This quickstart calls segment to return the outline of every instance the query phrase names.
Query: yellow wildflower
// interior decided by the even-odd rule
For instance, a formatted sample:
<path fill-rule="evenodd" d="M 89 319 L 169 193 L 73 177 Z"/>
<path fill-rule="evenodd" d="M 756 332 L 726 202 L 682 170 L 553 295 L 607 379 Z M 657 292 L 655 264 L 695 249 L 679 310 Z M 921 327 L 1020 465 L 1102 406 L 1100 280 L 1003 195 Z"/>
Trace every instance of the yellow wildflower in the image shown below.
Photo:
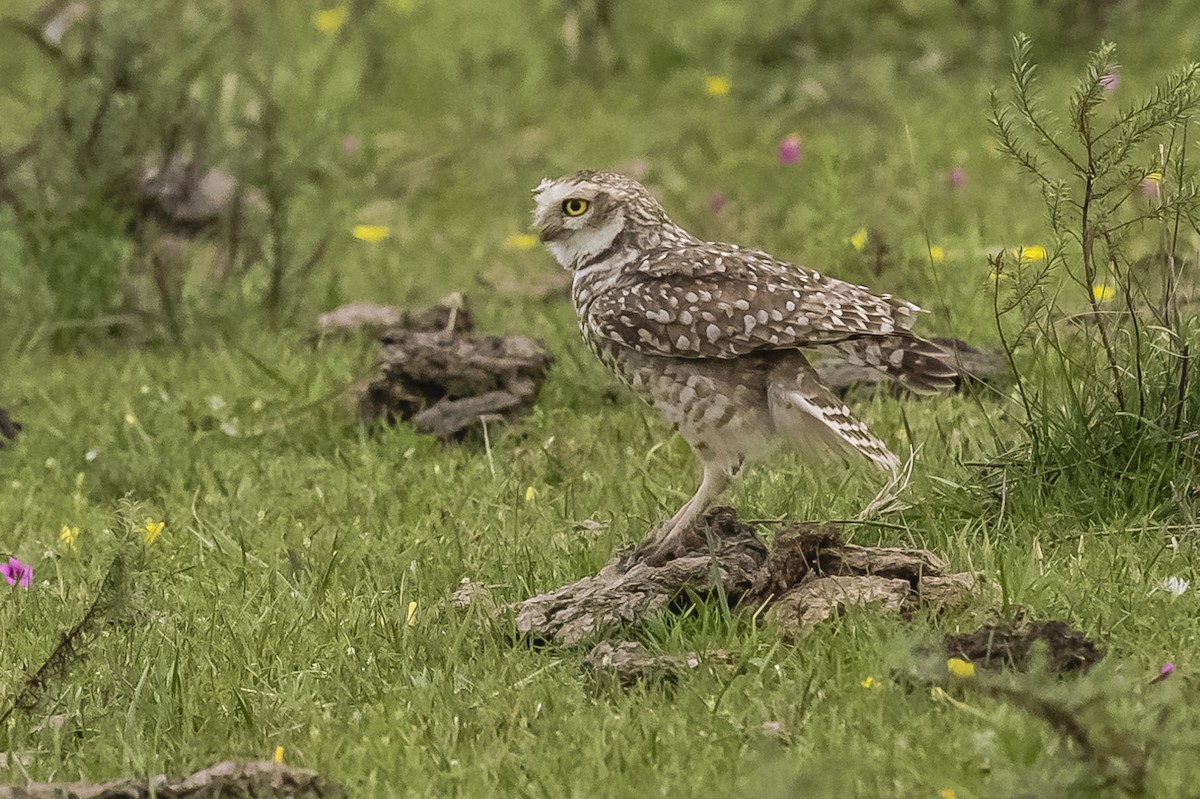
<path fill-rule="evenodd" d="M 860 684 L 862 688 L 868 689 L 880 687 L 878 683 L 873 676 L 867 676 Z"/>
<path fill-rule="evenodd" d="M 988 280 L 994 284 L 1000 281 L 1007 280 L 1009 276 L 1006 272 L 997 270 L 994 268 L 988 271 Z"/>
<path fill-rule="evenodd" d="M 360 224 L 353 227 L 352 233 L 355 238 L 370 243 L 377 243 L 390 236 L 390 230 L 387 226 L 381 225 L 372 225 Z"/>
<path fill-rule="evenodd" d="M 525 502 L 531 502 L 535 499 L 537 495 L 537 489 L 531 485 L 527 487 L 525 494 Z"/>
<path fill-rule="evenodd" d="M 132 426 L 136 425 L 138 421 L 136 416 L 132 412 L 127 412 L 124 417 L 124 421 L 127 426 Z"/>
<path fill-rule="evenodd" d="M 1097 284 L 1092 286 L 1092 296 L 1096 302 L 1108 302 L 1115 298 L 1115 288 L 1107 284 Z"/>
<path fill-rule="evenodd" d="M 312 20 L 314 27 L 323 33 L 332 35 L 338 32 L 345 24 L 348 15 L 345 6 L 337 6 L 319 10 L 314 13 Z"/>
<path fill-rule="evenodd" d="M 76 540 L 80 533 L 80 528 L 76 526 L 72 526 L 64 525 L 60 531 L 59 538 L 73 553 L 76 549 Z"/>
<path fill-rule="evenodd" d="M 942 263 L 945 259 L 945 251 L 943 247 L 939 245 L 930 245 L 928 249 L 929 257 L 933 264 Z"/>
<path fill-rule="evenodd" d="M 939 791 L 939 799 L 956 799 L 956 792 L 952 789 L 947 788 Z"/>
<path fill-rule="evenodd" d="M 537 235 L 526 233 L 511 233 L 506 238 L 504 242 L 504 248 L 508 250 L 519 251 L 530 250 L 538 246 L 539 240 Z"/>
<path fill-rule="evenodd" d="M 407 607 L 406 624 L 411 627 L 415 626 L 415 622 L 417 607 L 417 601 L 410 601 Z"/>
<path fill-rule="evenodd" d="M 165 522 L 157 522 L 147 519 L 142 529 L 142 536 L 145 547 L 151 546 L 164 530 L 165 526 Z"/>
<path fill-rule="evenodd" d="M 273 762 L 277 764 L 282 764 L 284 757 L 284 747 L 277 745 L 274 750 L 273 757 Z"/>
<path fill-rule="evenodd" d="M 731 82 L 729 78 L 723 76 L 709 75 L 705 79 L 705 93 L 710 96 L 727 96 L 731 87 Z"/>
<path fill-rule="evenodd" d="M 1157 171 L 1152 171 L 1147 174 L 1144 178 L 1144 180 L 1153 182 L 1154 183 L 1161 183 L 1163 177 L 1161 172 Z"/>
<path fill-rule="evenodd" d="M 1016 248 L 1013 253 L 1018 259 L 1020 263 L 1030 263 L 1045 260 L 1047 255 L 1046 250 L 1042 245 L 1031 245 Z"/>
<path fill-rule="evenodd" d="M 868 239 L 868 232 L 866 228 L 861 228 L 849 237 L 849 242 L 857 251 L 862 252 L 864 249 Z"/>
<path fill-rule="evenodd" d="M 947 669 L 951 675 L 955 677 L 965 679 L 975 676 L 975 668 L 973 664 L 965 660 L 958 658 L 949 658 L 946 663 Z"/>

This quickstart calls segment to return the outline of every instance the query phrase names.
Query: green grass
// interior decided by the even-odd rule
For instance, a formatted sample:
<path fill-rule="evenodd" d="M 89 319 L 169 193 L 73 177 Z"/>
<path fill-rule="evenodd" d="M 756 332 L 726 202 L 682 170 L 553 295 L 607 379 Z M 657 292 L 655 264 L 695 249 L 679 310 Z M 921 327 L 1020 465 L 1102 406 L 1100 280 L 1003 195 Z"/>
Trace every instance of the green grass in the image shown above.
<path fill-rule="evenodd" d="M 698 476 L 685 445 L 605 374 L 580 341 L 568 303 L 541 290 L 556 268 L 544 252 L 505 250 L 505 236 L 527 229 L 530 188 L 546 175 L 646 160 L 649 181 L 677 220 L 701 235 L 752 244 L 930 308 L 923 330 L 995 345 L 986 249 L 1045 242 L 1039 200 L 986 145 L 986 87 L 1004 81 L 1009 26 L 967 36 L 951 5 L 907 17 L 860 8 L 812 20 L 815 32 L 780 62 L 763 63 L 769 36 L 791 18 L 777 2 L 755 16 L 734 5 L 669 3 L 683 22 L 619 3 L 617 42 L 627 68 L 595 86 L 572 74 L 557 45 L 558 4 L 528 3 L 517 17 L 497 4 L 416 2 L 407 15 L 377 7 L 370 26 L 331 44 L 307 24 L 312 8 L 285 12 L 269 46 L 312 53 L 343 46 L 346 57 L 331 61 L 349 110 L 328 129 L 363 140 L 350 214 L 309 202 L 298 227 L 387 223 L 393 235 L 375 248 L 341 235 L 303 295 L 293 324 L 274 330 L 246 309 L 208 324 L 204 302 L 195 296 L 183 345 L 130 347 L 95 339 L 66 352 L 53 348 L 47 290 L 19 247 L 10 216 L 0 215 L 1 401 L 26 428 L 17 443 L 0 451 L 0 549 L 36 566 L 30 591 L 0 589 L 0 709 L 85 611 L 114 555 L 124 553 L 128 573 L 109 623 L 31 712 L 17 711 L 0 732 L 0 781 L 69 780 L 192 770 L 224 757 L 268 758 L 281 745 L 288 763 L 318 769 L 360 796 L 938 796 L 1115 796 L 1045 723 L 968 688 L 955 695 L 978 713 L 933 700 L 927 687 L 903 679 L 915 644 L 976 625 L 1001 605 L 1070 620 L 1109 649 L 1094 672 L 1056 688 L 1033 676 L 1021 686 L 1095 700 L 1132 741 L 1155 740 L 1146 796 L 1191 797 L 1200 769 L 1196 591 L 1174 600 L 1153 588 L 1166 576 L 1200 579 L 1194 526 L 1170 524 L 1129 475 L 1121 489 L 1011 479 L 1005 501 L 974 464 L 1019 441 L 1016 405 L 1006 393 L 916 400 L 861 396 L 855 406 L 887 442 L 920 450 L 909 510 L 888 518 L 894 528 L 854 527 L 855 542 L 923 545 L 1001 585 L 958 613 L 906 622 L 855 611 L 793 644 L 713 600 L 682 618 L 664 617 L 630 634 L 667 653 L 699 652 L 702 663 L 674 691 L 597 689 L 579 670 L 588 649 L 531 648 L 478 607 L 461 613 L 449 601 L 463 578 L 489 586 L 496 601 L 514 601 L 590 573 L 688 497 Z M 490 445 L 442 446 L 401 426 L 369 438 L 357 427 L 346 387 L 371 369 L 374 344 L 310 340 L 312 314 L 346 299 L 422 306 L 455 289 L 467 292 L 485 330 L 542 336 L 558 359 L 534 412 L 519 424 L 490 430 Z M 814 472 L 788 457 L 750 469 L 727 498 L 745 518 L 850 518 L 875 492 L 874 476 L 854 470 Z M 1200 26 L 1165 7 L 1154 20 L 1119 14 L 1103 33 L 1123 46 L 1122 96 L 1132 96 L 1193 49 Z M 25 89 L 6 96 L 0 143 L 15 145 L 55 78 L 37 54 L 24 46 L 0 57 Z M 1101 31 L 1043 43 L 1047 85 L 1060 94 Z M 886 238 L 891 254 L 881 271 L 847 242 L 863 226 Z M 778 167 L 774 145 L 793 130 L 805 141 L 801 166 Z M 167 522 L 161 538 L 144 549 L 135 529 L 149 518 Z M 1026 29 L 1050 35 L 1054 19 L 1020 5 Z M 732 77 L 730 97 L 704 96 L 707 73 Z M 74 553 L 57 540 L 64 523 L 82 528 Z M 952 192 L 944 176 L 955 165 L 966 169 L 967 187 Z M 1176 678 L 1148 686 L 1163 661 L 1176 662 Z M 947 252 L 938 265 L 925 257 L 925 237 Z M 719 215 L 707 209 L 711 191 L 728 198 Z M 303 110 L 302 86 L 280 100 Z M 931 49 L 942 53 L 941 67 L 921 67 Z M 212 251 L 195 244 L 189 254 L 201 265 Z"/>

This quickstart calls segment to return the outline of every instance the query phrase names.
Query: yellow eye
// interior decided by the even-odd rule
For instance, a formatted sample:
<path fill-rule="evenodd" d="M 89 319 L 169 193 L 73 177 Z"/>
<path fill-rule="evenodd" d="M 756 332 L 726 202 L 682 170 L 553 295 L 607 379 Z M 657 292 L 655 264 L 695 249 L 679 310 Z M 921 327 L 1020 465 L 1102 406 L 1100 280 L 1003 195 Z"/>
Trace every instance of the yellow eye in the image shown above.
<path fill-rule="evenodd" d="M 567 216 L 574 217 L 578 217 L 585 213 L 589 206 L 589 201 L 578 198 L 570 198 L 562 202 L 562 210 Z"/>

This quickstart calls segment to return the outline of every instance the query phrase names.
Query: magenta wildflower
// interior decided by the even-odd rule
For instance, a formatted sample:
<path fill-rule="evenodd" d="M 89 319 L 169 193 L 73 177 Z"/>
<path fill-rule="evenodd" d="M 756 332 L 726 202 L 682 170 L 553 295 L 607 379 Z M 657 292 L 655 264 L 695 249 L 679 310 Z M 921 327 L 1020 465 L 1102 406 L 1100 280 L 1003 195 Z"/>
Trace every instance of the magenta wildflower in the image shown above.
<path fill-rule="evenodd" d="M 726 204 L 726 199 L 724 195 L 717 191 L 712 191 L 708 197 L 708 207 L 713 214 L 719 214 Z"/>
<path fill-rule="evenodd" d="M 1112 95 L 1119 88 L 1120 82 L 1119 74 L 1114 69 L 1101 76 L 1098 81 L 1106 95 Z"/>
<path fill-rule="evenodd" d="M 9 585 L 27 589 L 31 586 L 33 576 L 33 565 L 23 563 L 14 557 L 10 557 L 7 563 L 0 565 L 0 573 Z"/>
<path fill-rule="evenodd" d="M 1173 663 L 1169 662 L 1162 664 L 1160 672 L 1151 682 L 1151 684 L 1159 683 L 1169 678 L 1173 674 L 1175 667 Z"/>
<path fill-rule="evenodd" d="M 966 181 L 966 177 L 965 170 L 960 167 L 954 167 L 947 173 L 946 180 L 947 184 L 950 188 L 955 189 L 963 187 Z"/>
<path fill-rule="evenodd" d="M 801 140 L 798 134 L 793 133 L 781 140 L 778 146 L 777 157 L 779 163 L 783 165 L 790 165 L 798 163 L 801 159 Z"/>
<path fill-rule="evenodd" d="M 357 136 L 353 135 L 346 135 L 341 142 L 341 147 L 343 154 L 350 155 L 356 152 L 359 148 L 359 140 Z"/>

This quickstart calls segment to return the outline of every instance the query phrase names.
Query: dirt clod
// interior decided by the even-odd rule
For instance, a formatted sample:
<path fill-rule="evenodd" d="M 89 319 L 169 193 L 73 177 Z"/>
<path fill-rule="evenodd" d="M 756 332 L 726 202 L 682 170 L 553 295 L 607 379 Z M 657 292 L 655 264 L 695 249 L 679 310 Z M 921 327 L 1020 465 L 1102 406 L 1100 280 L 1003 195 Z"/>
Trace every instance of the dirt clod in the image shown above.
<path fill-rule="evenodd" d="M 1104 657 L 1104 649 L 1065 622 L 1057 620 L 1039 621 L 1020 615 L 1013 620 L 992 622 L 971 633 L 946 636 L 943 644 L 947 657 L 957 657 L 970 661 L 978 667 L 995 669 L 1008 668 L 1027 670 L 1036 664 L 1038 658 L 1044 658 L 1044 666 L 1054 673 L 1084 672 Z"/>
<path fill-rule="evenodd" d="M 400 323 L 385 330 L 381 337 L 382 347 L 380 377 L 364 388 L 359 395 L 359 416 L 368 427 L 382 420 L 389 424 L 411 420 L 418 431 L 446 439 L 458 438 L 480 422 L 506 420 L 529 411 L 554 360 L 542 342 L 524 337 L 500 337 L 474 334 L 474 320 L 462 295 L 452 295 L 448 302 L 418 314 L 404 316 Z"/>
<path fill-rule="evenodd" d="M 12 419 L 8 411 L 4 408 L 0 408 L 0 450 L 4 447 L 6 442 L 15 441 L 22 428 L 21 424 Z"/>

